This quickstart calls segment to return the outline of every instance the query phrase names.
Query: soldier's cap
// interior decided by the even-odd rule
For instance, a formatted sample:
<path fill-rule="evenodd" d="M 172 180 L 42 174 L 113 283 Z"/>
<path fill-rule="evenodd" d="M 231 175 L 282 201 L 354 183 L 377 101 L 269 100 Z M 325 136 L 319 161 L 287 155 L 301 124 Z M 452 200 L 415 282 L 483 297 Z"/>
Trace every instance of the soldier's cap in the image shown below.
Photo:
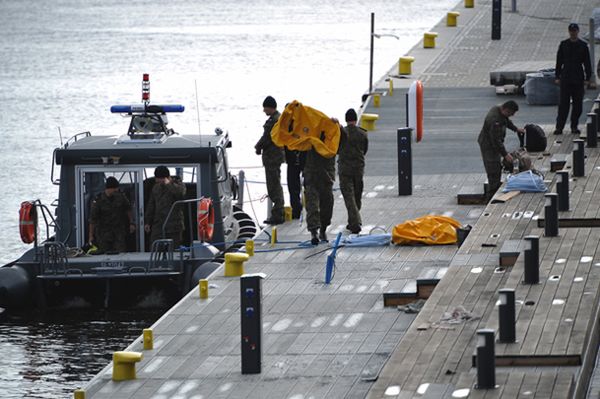
<path fill-rule="evenodd" d="M 113 188 L 117 188 L 119 187 L 119 183 L 117 179 L 114 177 L 111 176 L 107 178 L 105 184 L 105 188 L 109 189 Z"/>
<path fill-rule="evenodd" d="M 577 23 L 570 23 L 568 26 L 568 30 L 571 31 L 579 31 L 579 27 Z"/>
<path fill-rule="evenodd" d="M 157 178 L 166 178 L 170 177 L 170 173 L 168 168 L 166 166 L 162 165 L 155 168 L 154 175 Z"/>
<path fill-rule="evenodd" d="M 262 105 L 264 106 L 262 107 L 272 108 L 276 109 L 277 108 L 277 104 L 275 99 L 271 96 L 267 96 L 264 100 Z"/>
<path fill-rule="evenodd" d="M 351 108 L 347 110 L 345 114 L 345 121 L 348 122 L 356 122 L 358 118 L 357 115 L 356 111 L 352 108 Z"/>

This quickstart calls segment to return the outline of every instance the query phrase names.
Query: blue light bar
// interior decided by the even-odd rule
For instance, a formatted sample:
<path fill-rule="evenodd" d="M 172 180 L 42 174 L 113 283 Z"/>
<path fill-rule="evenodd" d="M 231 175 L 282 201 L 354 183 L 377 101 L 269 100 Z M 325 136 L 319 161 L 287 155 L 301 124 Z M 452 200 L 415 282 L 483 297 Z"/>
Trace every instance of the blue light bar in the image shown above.
<path fill-rule="evenodd" d="M 163 113 L 177 113 L 184 112 L 185 108 L 183 105 L 177 104 L 148 104 L 147 106 L 144 104 L 132 104 L 130 105 L 113 105 L 110 109 L 111 113 L 156 113 L 154 114 Z"/>

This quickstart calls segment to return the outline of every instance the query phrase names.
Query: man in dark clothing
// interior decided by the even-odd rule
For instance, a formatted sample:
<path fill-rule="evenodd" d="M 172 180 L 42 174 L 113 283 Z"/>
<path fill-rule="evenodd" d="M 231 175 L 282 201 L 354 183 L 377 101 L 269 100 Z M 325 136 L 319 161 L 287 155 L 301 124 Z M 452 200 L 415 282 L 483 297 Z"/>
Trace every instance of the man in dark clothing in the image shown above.
<path fill-rule="evenodd" d="M 316 246 L 320 240 L 327 241 L 326 229 L 330 225 L 332 216 L 334 199 L 332 190 L 335 179 L 335 156 L 331 158 L 326 158 L 322 156 L 313 148 L 307 152 L 304 173 L 304 181 L 306 201 L 307 219 L 307 227 L 311 235 L 311 243 Z M 321 136 L 321 141 L 325 138 Z"/>
<path fill-rule="evenodd" d="M 525 133 L 524 128 L 518 128 L 510 121 L 509 117 L 513 116 L 518 110 L 518 104 L 514 101 L 510 100 L 499 106 L 492 107 L 486 116 L 484 124 L 478 137 L 478 141 L 480 148 L 488 180 L 488 190 L 485 197 L 490 200 L 501 185 L 501 178 L 502 168 L 501 157 L 507 162 L 512 164 L 513 160 L 512 156 L 508 154 L 505 148 L 504 143 L 507 128 L 521 134 Z"/>
<path fill-rule="evenodd" d="M 344 116 L 348 126 L 341 129 L 340 147 L 338 153 L 338 172 L 340 180 L 340 187 L 346 207 L 348 215 L 348 222 L 347 229 L 356 234 L 360 233 L 362 222 L 360 212 L 363 187 L 363 179 L 365 163 L 365 158 L 368 148 L 368 138 L 365 130 L 357 126 L 357 114 L 354 109 L 349 109 Z"/>
<path fill-rule="evenodd" d="M 556 65 L 556 83 L 560 85 L 560 100 L 556 122 L 556 129 L 554 134 L 562 134 L 569 113 L 570 103 L 572 99 L 571 120 L 571 133 L 576 134 L 580 134 L 578 127 L 579 119 L 582 112 L 582 106 L 585 84 L 589 82 L 592 70 L 588 45 L 583 41 L 578 38 L 579 28 L 577 24 L 571 23 L 568 28 L 570 37 L 560 43 L 557 54 Z"/>
<path fill-rule="evenodd" d="M 285 158 L 287 166 L 287 182 L 293 219 L 299 219 L 303 208 L 301 197 L 301 177 L 306 161 L 306 152 L 302 151 L 290 150 L 285 147 Z"/>
<path fill-rule="evenodd" d="M 174 208 L 165 227 L 165 236 L 163 237 L 162 230 L 172 205 L 176 201 L 183 200 L 186 192 L 186 188 L 182 181 L 177 177 L 171 177 L 168 167 L 162 166 L 158 166 L 154 171 L 155 181 L 145 212 L 145 232 L 151 233 L 150 242 L 152 243 L 157 240 L 162 239 L 172 239 L 174 248 L 178 248 L 181 244 L 184 224 L 183 206 L 179 205 Z"/>
<path fill-rule="evenodd" d="M 111 176 L 106 179 L 105 190 L 97 196 L 91 206 L 89 225 L 89 243 L 95 242 L 99 252 L 126 252 L 126 236 L 128 231 L 131 233 L 136 230 L 133 222 L 130 203 L 126 196 L 119 189 L 119 183 L 117 179 Z"/>
<path fill-rule="evenodd" d="M 279 118 L 280 114 L 277 110 L 277 103 L 273 97 L 267 96 L 263 102 L 263 111 L 269 117 L 263 126 L 263 134 L 255 146 L 256 154 L 262 156 L 262 161 L 265 171 L 267 190 L 268 195 L 273 204 L 270 216 L 263 222 L 272 225 L 284 223 L 284 197 L 280 177 L 280 167 L 284 160 L 284 153 L 283 148 L 277 147 L 273 142 L 271 138 L 271 130 Z"/>

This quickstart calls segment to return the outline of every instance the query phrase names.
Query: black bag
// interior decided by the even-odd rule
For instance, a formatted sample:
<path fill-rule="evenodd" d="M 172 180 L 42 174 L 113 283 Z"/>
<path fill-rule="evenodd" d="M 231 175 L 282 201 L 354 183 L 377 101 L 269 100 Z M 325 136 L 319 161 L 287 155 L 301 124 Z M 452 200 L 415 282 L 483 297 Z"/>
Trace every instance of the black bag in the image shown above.
<path fill-rule="evenodd" d="M 519 136 L 521 147 L 525 147 L 528 152 L 542 152 L 546 149 L 547 143 L 547 139 L 544 130 L 540 126 L 533 124 L 528 124 L 524 126 L 526 132 L 524 136 L 520 135 Z"/>

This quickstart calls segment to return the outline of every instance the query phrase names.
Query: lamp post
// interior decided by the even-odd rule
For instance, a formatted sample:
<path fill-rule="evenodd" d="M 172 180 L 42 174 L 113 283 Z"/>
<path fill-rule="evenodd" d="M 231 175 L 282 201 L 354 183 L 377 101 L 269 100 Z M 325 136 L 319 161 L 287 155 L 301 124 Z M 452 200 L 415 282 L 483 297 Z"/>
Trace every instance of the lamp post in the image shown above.
<path fill-rule="evenodd" d="M 372 11 L 371 15 L 371 19 L 370 42 L 370 57 L 369 80 L 369 89 L 368 94 L 370 95 L 373 89 L 373 76 L 374 54 L 374 38 L 379 38 L 385 36 L 393 37 L 399 40 L 399 36 L 392 34 L 377 34 L 374 32 L 375 20 L 375 15 Z"/>

